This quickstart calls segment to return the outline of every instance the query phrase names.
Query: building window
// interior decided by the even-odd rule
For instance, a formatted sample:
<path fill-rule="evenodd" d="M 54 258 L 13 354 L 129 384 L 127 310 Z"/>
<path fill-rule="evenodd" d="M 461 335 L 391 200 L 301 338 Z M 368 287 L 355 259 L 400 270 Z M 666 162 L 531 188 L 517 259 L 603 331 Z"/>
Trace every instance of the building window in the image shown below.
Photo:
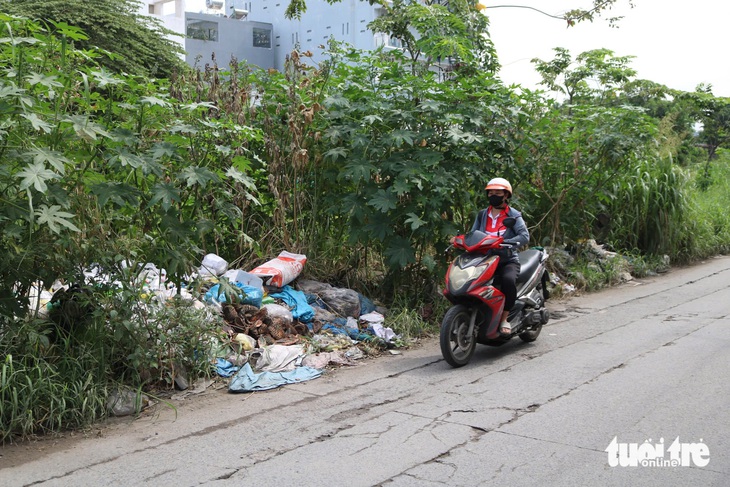
<path fill-rule="evenodd" d="M 267 48 L 271 48 L 271 30 L 264 29 L 258 28 L 253 28 L 253 46 L 256 47 Z"/>
<path fill-rule="evenodd" d="M 188 38 L 218 42 L 218 23 L 204 20 L 194 19 L 188 19 L 186 29 Z"/>

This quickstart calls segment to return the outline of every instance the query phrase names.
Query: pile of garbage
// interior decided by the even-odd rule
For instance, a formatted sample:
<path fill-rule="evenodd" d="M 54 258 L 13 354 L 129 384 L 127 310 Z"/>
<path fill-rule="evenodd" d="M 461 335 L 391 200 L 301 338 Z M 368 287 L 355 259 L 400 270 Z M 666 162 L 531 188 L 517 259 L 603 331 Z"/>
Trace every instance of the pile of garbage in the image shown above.
<path fill-rule="evenodd" d="M 270 389 L 281 385 L 319 377 L 328 364 L 351 365 L 364 355 L 357 345 L 362 342 L 373 342 L 386 346 L 397 337 L 391 329 L 384 326 L 385 312 L 364 296 L 352 290 L 333 287 L 329 284 L 308 280 L 298 280 L 295 288 L 291 284 L 297 279 L 306 263 L 306 255 L 283 251 L 275 258 L 249 271 L 228 268 L 227 261 L 214 254 L 206 255 L 198 271 L 200 275 L 207 275 L 212 285 L 204 296 L 205 304 L 218 308 L 226 324 L 225 330 L 231 338 L 230 353 L 225 357 L 218 357 L 216 366 L 219 376 L 231 378 L 228 389 L 232 392 L 241 392 Z"/>
<path fill-rule="evenodd" d="M 192 306 L 221 314 L 227 339 L 210 360 L 218 375 L 229 379 L 228 388 L 230 392 L 260 391 L 319 377 L 328 365 L 354 365 L 364 354 L 359 344 L 367 343 L 376 348 L 391 348 L 398 337 L 391 329 L 384 326 L 386 310 L 354 290 L 334 287 L 326 283 L 298 279 L 306 263 L 306 255 L 283 251 L 275 258 L 251 270 L 231 268 L 225 259 L 215 254 L 205 255 L 198 269 L 184 280 L 202 282 L 201 293 L 191 291 L 193 287 L 183 285 L 181 290 L 168 281 L 165 270 L 149 263 L 141 267 L 135 278 L 143 299 L 161 305 L 176 296 L 189 300 Z M 38 309 L 52 311 L 60 296 L 68 294 L 65 286 L 55 283 L 53 288 L 31 297 L 38 301 Z M 92 268 L 87 277 L 92 281 L 107 280 Z M 183 387 L 176 381 L 177 389 L 187 389 L 187 384 Z"/>

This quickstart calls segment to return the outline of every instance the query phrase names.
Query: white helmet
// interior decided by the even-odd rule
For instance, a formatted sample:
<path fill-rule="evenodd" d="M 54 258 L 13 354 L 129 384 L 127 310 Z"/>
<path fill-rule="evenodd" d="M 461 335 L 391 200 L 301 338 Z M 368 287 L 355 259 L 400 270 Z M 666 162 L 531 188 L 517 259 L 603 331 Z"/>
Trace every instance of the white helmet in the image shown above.
<path fill-rule="evenodd" d="M 485 188 L 487 190 L 493 189 L 498 190 L 504 190 L 508 192 L 508 197 L 512 197 L 512 187 L 510 183 L 506 179 L 502 178 L 492 178 L 487 184 Z"/>

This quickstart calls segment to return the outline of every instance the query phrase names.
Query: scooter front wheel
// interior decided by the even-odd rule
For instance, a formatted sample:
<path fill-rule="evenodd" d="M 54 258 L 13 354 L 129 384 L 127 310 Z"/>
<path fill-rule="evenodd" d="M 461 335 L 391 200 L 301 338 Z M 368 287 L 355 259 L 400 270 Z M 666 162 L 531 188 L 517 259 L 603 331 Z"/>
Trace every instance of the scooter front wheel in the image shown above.
<path fill-rule="evenodd" d="M 447 363 L 454 367 L 460 367 L 466 365 L 470 360 L 474 353 L 476 346 L 476 327 L 470 335 L 469 331 L 469 327 L 471 315 L 469 308 L 463 305 L 456 305 L 448 310 L 443 319 L 440 332 L 440 343 L 442 354 Z"/>

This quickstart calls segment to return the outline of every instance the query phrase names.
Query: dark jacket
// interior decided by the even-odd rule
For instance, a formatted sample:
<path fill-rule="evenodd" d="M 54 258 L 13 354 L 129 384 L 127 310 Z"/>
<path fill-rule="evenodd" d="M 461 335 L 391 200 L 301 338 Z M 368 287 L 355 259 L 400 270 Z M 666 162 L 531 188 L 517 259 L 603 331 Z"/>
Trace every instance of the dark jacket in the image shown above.
<path fill-rule="evenodd" d="M 520 212 L 510 206 L 507 215 L 516 219 L 514 227 L 505 229 L 503 234 L 504 239 L 504 243 L 513 244 L 513 248 L 510 252 L 505 252 L 508 261 L 519 263 L 519 259 L 517 249 L 529 242 L 529 232 Z M 479 211 L 471 230 L 476 230 L 485 231 L 486 227 L 486 220 L 488 218 L 488 213 L 491 207 Z"/>

